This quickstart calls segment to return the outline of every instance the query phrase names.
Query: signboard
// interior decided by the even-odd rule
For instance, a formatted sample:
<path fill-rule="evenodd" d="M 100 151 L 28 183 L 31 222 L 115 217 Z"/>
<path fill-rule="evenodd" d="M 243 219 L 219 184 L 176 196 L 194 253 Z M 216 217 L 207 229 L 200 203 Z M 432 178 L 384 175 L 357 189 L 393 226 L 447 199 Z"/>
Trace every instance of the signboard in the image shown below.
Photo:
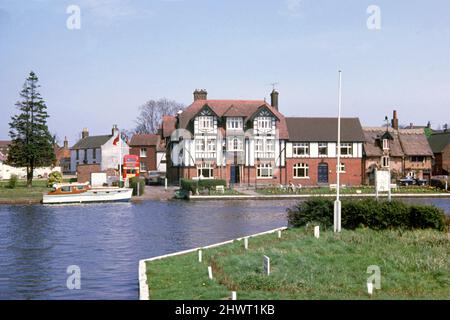
<path fill-rule="evenodd" d="M 378 171 L 377 169 L 376 174 L 376 180 L 375 178 L 376 186 L 376 191 L 379 192 L 389 192 L 390 190 L 390 183 L 391 181 L 390 176 L 390 172 L 386 170 L 382 170 Z"/>

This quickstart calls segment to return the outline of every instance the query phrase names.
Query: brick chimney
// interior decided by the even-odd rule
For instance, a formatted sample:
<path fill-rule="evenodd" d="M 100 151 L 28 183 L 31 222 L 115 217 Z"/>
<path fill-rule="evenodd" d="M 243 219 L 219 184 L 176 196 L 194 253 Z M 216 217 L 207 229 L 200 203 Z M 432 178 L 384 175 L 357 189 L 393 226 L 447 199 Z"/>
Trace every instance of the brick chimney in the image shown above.
<path fill-rule="evenodd" d="M 64 149 L 68 149 L 69 147 L 68 146 L 68 142 L 67 137 L 65 137 L 63 147 L 64 145 Z"/>
<path fill-rule="evenodd" d="M 270 95 L 271 97 L 271 106 L 277 110 L 278 110 L 278 98 L 279 94 L 274 88 Z"/>
<path fill-rule="evenodd" d="M 82 139 L 83 139 L 89 136 L 89 132 L 87 128 L 83 128 L 82 133 Z"/>
<path fill-rule="evenodd" d="M 204 89 L 196 89 L 193 94 L 194 96 L 194 101 L 201 100 L 207 100 L 207 91 Z"/>
<path fill-rule="evenodd" d="M 119 130 L 118 131 L 118 126 L 117 125 L 113 125 L 112 130 L 112 135 L 115 135 Z"/>
<path fill-rule="evenodd" d="M 393 115 L 392 124 L 391 122 L 392 127 L 394 130 L 398 130 L 399 128 L 399 122 L 397 112 L 396 110 L 393 111 Z"/>

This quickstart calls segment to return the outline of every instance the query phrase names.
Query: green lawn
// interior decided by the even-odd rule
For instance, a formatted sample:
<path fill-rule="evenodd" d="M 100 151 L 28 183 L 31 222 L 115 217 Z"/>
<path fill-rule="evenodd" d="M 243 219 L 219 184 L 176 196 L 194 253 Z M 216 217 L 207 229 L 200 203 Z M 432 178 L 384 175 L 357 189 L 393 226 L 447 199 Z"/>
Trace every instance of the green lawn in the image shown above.
<path fill-rule="evenodd" d="M 274 195 L 297 194 L 332 194 L 336 193 L 336 189 L 332 189 L 328 187 L 304 187 L 299 189 L 297 188 L 295 192 L 290 189 L 282 189 L 278 187 L 270 187 L 268 188 L 261 188 L 256 190 L 259 194 L 266 195 Z M 392 193 L 400 194 L 413 193 L 448 193 L 447 191 L 437 188 L 429 186 L 402 186 L 392 190 Z M 372 186 L 360 186 L 356 187 L 344 187 L 340 189 L 342 194 L 355 194 L 360 191 L 363 194 L 375 194 L 375 188 Z"/>
<path fill-rule="evenodd" d="M 368 276 L 367 267 L 371 265 L 379 265 L 381 272 L 381 290 L 375 290 L 372 299 L 449 299 L 450 293 L 449 239 L 446 233 L 426 230 L 408 231 L 377 231 L 366 229 L 359 229 L 355 231 L 344 231 L 337 236 L 330 231 L 322 232 L 320 239 L 313 238 L 312 231 L 302 228 L 283 231 L 282 239 L 278 239 L 275 233 L 249 239 L 249 250 L 244 250 L 242 241 L 236 241 L 232 244 L 203 251 L 203 263 L 199 263 L 197 252 L 150 262 L 147 262 L 147 273 L 151 299 L 227 299 L 230 295 L 230 291 L 237 291 L 238 299 L 368 299 L 366 285 Z M 263 254 L 271 258 L 271 275 L 267 276 L 263 274 Z M 210 264 L 213 268 L 214 281 L 208 279 L 207 268 Z"/>
<path fill-rule="evenodd" d="M 47 180 L 33 180 L 33 188 L 27 188 L 25 180 L 19 180 L 15 188 L 13 189 L 8 188 L 8 181 L 0 181 L 0 202 L 25 202 L 29 201 L 36 202 L 41 200 L 44 193 L 48 192 L 50 190 L 47 186 Z"/>

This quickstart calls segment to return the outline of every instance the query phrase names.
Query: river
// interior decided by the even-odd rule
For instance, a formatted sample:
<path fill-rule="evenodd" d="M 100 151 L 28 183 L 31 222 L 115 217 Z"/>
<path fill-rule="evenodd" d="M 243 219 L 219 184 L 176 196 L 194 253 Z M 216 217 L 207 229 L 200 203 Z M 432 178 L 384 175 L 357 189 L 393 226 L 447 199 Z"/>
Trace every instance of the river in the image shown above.
<path fill-rule="evenodd" d="M 0 205 L 0 299 L 138 299 L 138 260 L 214 243 L 287 225 L 285 210 L 297 201 L 284 201 L 210 201 L 196 202 L 174 201 L 149 201 L 138 203 L 123 203 L 55 206 L 29 205 Z M 68 277 L 67 268 L 72 265 L 79 266 L 81 273 L 81 289 L 69 290 L 66 283 Z M 450 212 L 450 199 L 410 199 L 411 202 L 433 203 Z"/>

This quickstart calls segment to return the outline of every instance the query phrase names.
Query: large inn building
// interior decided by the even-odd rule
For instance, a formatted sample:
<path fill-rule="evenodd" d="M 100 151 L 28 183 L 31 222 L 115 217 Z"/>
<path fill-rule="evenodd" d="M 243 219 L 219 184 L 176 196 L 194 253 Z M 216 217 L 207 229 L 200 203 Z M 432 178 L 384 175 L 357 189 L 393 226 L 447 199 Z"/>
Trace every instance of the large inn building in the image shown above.
<path fill-rule="evenodd" d="M 337 156 L 337 118 L 320 118 L 286 117 L 279 111 L 277 90 L 272 91 L 270 104 L 263 100 L 208 100 L 206 90 L 195 90 L 194 95 L 194 102 L 188 107 L 174 117 L 164 116 L 161 133 L 166 140 L 167 150 L 167 176 L 172 183 L 181 178 L 198 179 L 224 179 L 229 183 L 254 185 L 263 184 L 276 184 L 315 185 L 336 183 Z M 341 129 L 341 183 L 349 185 L 362 185 L 362 179 L 364 134 L 358 118 L 343 118 Z"/>

